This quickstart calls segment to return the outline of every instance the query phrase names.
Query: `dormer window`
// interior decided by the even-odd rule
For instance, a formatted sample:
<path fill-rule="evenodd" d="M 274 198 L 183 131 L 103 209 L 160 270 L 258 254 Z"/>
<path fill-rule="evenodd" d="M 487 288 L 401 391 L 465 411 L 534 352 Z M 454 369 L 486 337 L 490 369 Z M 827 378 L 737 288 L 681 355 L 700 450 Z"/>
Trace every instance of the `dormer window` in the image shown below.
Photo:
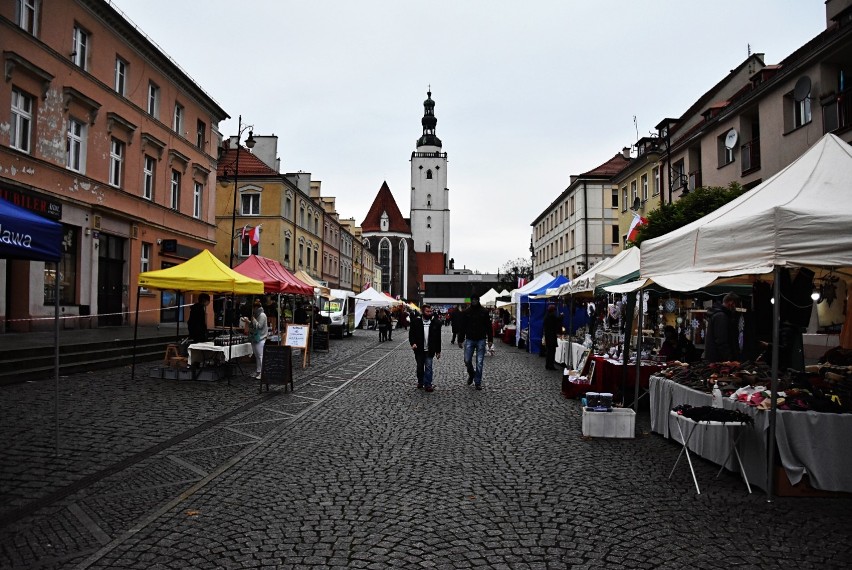
<path fill-rule="evenodd" d="M 381 216 L 380 227 L 381 231 L 385 232 L 389 231 L 389 219 L 387 214 L 386 212 Z"/>

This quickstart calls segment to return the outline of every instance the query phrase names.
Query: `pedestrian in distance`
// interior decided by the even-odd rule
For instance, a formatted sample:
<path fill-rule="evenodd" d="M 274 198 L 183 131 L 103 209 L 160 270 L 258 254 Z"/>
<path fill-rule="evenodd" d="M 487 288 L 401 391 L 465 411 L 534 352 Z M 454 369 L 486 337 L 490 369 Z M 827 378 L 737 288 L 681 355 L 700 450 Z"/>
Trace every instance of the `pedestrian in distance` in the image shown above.
<path fill-rule="evenodd" d="M 440 319 L 434 317 L 431 305 L 422 305 L 422 316 L 413 317 L 409 331 L 409 341 L 416 360 L 417 389 L 423 388 L 427 392 L 433 392 L 433 358 L 441 359 L 441 329 L 442 325 Z"/>
<path fill-rule="evenodd" d="M 451 310 L 448 319 L 450 321 L 451 331 L 452 331 L 451 344 L 455 344 L 459 331 L 462 315 L 461 307 L 457 306 Z"/>
<path fill-rule="evenodd" d="M 390 327 L 391 320 L 389 314 L 386 309 L 379 309 L 377 315 L 376 320 L 377 326 L 379 333 L 379 342 L 383 342 L 388 340 L 388 330 Z"/>
<path fill-rule="evenodd" d="M 712 363 L 716 362 L 733 361 L 739 359 L 738 322 L 736 315 L 736 307 L 740 297 L 734 293 L 728 293 L 723 299 L 722 307 L 714 307 L 709 310 L 706 317 L 708 321 L 705 339 L 705 347 L 704 360 Z"/>
<path fill-rule="evenodd" d="M 260 300 L 256 299 L 253 305 L 253 311 L 252 316 L 248 321 L 249 338 L 256 361 L 256 369 L 255 378 L 260 378 L 262 373 L 263 351 L 268 332 L 268 327 L 267 318 Z"/>
<path fill-rule="evenodd" d="M 557 313 L 555 304 L 549 304 L 546 311 L 543 324 L 543 339 L 546 359 L 545 364 L 545 368 L 549 370 L 556 370 L 555 361 L 555 356 L 558 343 L 557 339 L 562 327 L 561 319 Z"/>
<path fill-rule="evenodd" d="M 207 329 L 206 316 L 207 312 L 206 309 L 210 302 L 210 296 L 206 293 L 201 293 L 198 298 L 197 302 L 191 306 L 187 324 L 190 340 L 194 343 L 206 342 L 208 333 Z"/>
<path fill-rule="evenodd" d="M 294 323 L 302 325 L 309 324 L 309 318 L 308 313 L 304 304 L 299 304 L 295 310 L 293 317 Z"/>
<path fill-rule="evenodd" d="M 476 390 L 481 390 L 483 367 L 487 344 L 493 343 L 493 331 L 489 314 L 480 304 L 478 296 L 472 296 L 470 307 L 463 312 L 459 330 L 459 347 L 464 347 L 464 362 L 468 375 L 467 384 L 475 384 Z M 476 357 L 476 366 L 473 365 L 474 353 Z"/>

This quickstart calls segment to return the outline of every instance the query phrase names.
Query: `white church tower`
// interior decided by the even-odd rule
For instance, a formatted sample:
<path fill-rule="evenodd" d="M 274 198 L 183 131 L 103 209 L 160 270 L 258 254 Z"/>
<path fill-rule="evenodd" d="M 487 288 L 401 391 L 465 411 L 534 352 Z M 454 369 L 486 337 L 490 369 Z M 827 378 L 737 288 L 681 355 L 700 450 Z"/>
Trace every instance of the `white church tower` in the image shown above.
<path fill-rule="evenodd" d="M 434 134 L 437 120 L 434 114 L 435 103 L 431 98 L 431 90 L 429 90 L 424 105 L 424 115 L 422 119 L 423 135 L 417 140 L 417 148 L 411 155 L 411 181 L 410 224 L 415 252 L 443 253 L 445 261 L 449 259 L 450 229 L 449 190 L 447 186 L 447 154 L 443 152 L 441 140 Z"/>

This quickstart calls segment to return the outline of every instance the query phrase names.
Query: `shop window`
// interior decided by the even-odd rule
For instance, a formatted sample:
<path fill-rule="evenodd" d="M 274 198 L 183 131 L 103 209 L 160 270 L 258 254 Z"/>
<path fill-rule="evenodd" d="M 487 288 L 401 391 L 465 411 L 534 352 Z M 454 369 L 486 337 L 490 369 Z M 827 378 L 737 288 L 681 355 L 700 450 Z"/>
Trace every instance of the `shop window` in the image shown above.
<path fill-rule="evenodd" d="M 44 305 L 51 305 L 55 304 L 56 279 L 59 279 L 59 299 L 61 305 L 77 305 L 77 272 L 79 245 L 79 228 L 63 224 L 63 238 L 61 246 L 62 250 L 57 274 L 55 263 L 45 263 L 44 276 Z"/>

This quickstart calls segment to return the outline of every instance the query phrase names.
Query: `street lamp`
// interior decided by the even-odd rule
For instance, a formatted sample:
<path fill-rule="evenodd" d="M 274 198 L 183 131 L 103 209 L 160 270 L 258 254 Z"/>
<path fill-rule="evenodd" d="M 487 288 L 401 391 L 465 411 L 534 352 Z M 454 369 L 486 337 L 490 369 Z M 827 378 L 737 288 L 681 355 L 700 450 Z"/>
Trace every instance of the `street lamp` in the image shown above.
<path fill-rule="evenodd" d="M 241 148 L 240 140 L 243 132 L 243 127 L 241 121 L 241 115 L 239 115 L 238 122 L 237 147 L 234 174 L 234 198 L 232 214 L 232 223 L 231 242 L 229 264 L 229 268 L 233 268 L 234 264 L 235 250 L 234 242 L 236 238 L 235 230 L 238 193 L 238 185 L 239 163 Z M 246 141 L 246 145 L 250 150 L 254 147 L 256 142 L 253 136 L 253 131 L 249 130 L 249 135 Z M 246 129 L 252 129 L 252 125 L 246 125 Z"/>

